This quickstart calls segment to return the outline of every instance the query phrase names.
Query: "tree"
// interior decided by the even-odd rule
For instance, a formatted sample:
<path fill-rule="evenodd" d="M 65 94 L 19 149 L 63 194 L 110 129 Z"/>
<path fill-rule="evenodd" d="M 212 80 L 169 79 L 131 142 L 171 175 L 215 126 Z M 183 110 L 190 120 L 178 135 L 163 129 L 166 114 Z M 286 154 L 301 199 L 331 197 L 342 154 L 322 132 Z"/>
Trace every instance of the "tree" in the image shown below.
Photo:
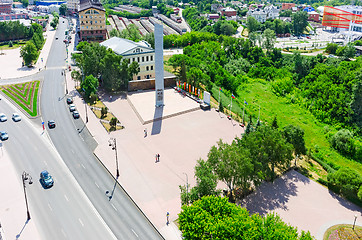
<path fill-rule="evenodd" d="M 353 156 L 355 152 L 353 141 L 353 137 L 352 133 L 348 130 L 346 129 L 342 129 L 332 136 L 330 140 L 332 147 L 339 151 L 341 153 L 348 156 L 353 157 Z"/>
<path fill-rule="evenodd" d="M 245 136 L 240 143 L 242 147 L 246 148 L 250 151 L 250 155 L 253 161 L 254 167 L 254 171 L 262 176 L 265 180 L 270 181 L 275 180 L 275 170 L 276 168 L 281 172 L 285 171 L 290 165 L 290 161 L 292 158 L 292 145 L 286 142 L 286 141 L 278 130 L 273 128 L 269 126 L 260 126 L 257 131 L 252 132 Z"/>
<path fill-rule="evenodd" d="M 95 93 L 91 93 L 90 96 L 90 101 L 91 105 L 95 104 L 98 98 L 97 94 Z"/>
<path fill-rule="evenodd" d="M 343 195 L 347 197 L 357 197 L 359 190 L 362 185 L 362 176 L 354 170 L 346 167 L 342 167 L 338 171 L 331 173 L 328 174 L 327 177 L 329 187 L 334 188 L 335 191 L 339 192 Z"/>
<path fill-rule="evenodd" d="M 116 129 L 116 127 L 118 120 L 116 117 L 113 117 L 110 121 L 109 123 L 111 127 L 110 131 L 111 129 L 111 131 Z"/>
<path fill-rule="evenodd" d="M 304 130 L 302 129 L 298 126 L 289 125 L 285 127 L 284 126 L 283 133 L 285 138 L 287 142 L 292 144 L 294 148 L 295 158 L 295 164 L 296 166 L 296 161 L 299 155 L 304 154 L 306 154 L 306 150 L 304 136 Z"/>
<path fill-rule="evenodd" d="M 308 15 L 306 11 L 298 11 L 292 15 L 292 20 L 293 30 L 295 35 L 300 36 L 308 25 L 307 18 L 308 20 Z"/>
<path fill-rule="evenodd" d="M 330 54 L 336 54 L 336 52 L 338 48 L 338 44 L 334 43 L 328 43 L 325 51 Z"/>
<path fill-rule="evenodd" d="M 115 54 L 111 49 L 107 49 L 106 53 L 100 64 L 101 66 L 101 72 L 102 76 L 103 86 L 106 90 L 111 92 L 114 91 L 118 91 L 123 85 L 121 79 L 121 62 L 123 58 L 122 56 L 118 55 Z"/>
<path fill-rule="evenodd" d="M 59 8 L 59 11 L 60 15 L 66 15 L 67 9 L 67 5 L 65 4 L 61 4 Z"/>
<path fill-rule="evenodd" d="M 276 39 L 275 33 L 274 31 L 270 29 L 266 29 L 263 33 L 263 47 L 268 50 L 266 51 L 271 51 L 274 47 L 274 46 Z"/>
<path fill-rule="evenodd" d="M 23 59 L 25 65 L 29 67 L 32 65 L 33 61 L 34 61 L 37 59 L 38 53 L 36 48 L 32 41 L 28 41 L 25 46 L 22 47 L 20 53 L 20 54 Z"/>
<path fill-rule="evenodd" d="M 277 116 L 274 116 L 272 123 L 272 125 L 271 125 L 274 129 L 278 129 L 279 128 L 277 120 Z"/>
<path fill-rule="evenodd" d="M 356 50 L 353 44 L 354 43 L 349 43 L 344 47 L 343 56 L 346 60 L 347 59 L 353 58 L 355 56 Z"/>
<path fill-rule="evenodd" d="M 85 98 L 88 99 L 92 93 L 96 93 L 97 89 L 99 85 L 98 79 L 93 76 L 94 75 L 88 75 L 81 84 L 81 87 L 85 94 Z"/>
<path fill-rule="evenodd" d="M 247 26 L 249 33 L 258 31 L 260 28 L 260 23 L 253 17 L 249 16 L 248 18 L 247 16 Z"/>
<path fill-rule="evenodd" d="M 200 200 L 196 201 L 190 206 L 184 205 L 179 216 L 180 229 L 184 238 L 192 240 L 201 239 L 285 239 L 296 240 L 298 239 L 309 240 L 313 239 L 310 234 L 311 233 L 302 231 L 299 236 L 297 229 L 283 222 L 277 214 L 269 213 L 265 217 L 258 214 L 250 215 L 246 209 L 229 202 L 224 198 L 212 196 L 205 196 Z"/>
<path fill-rule="evenodd" d="M 128 27 L 121 32 L 120 31 L 119 37 L 128 39 L 134 41 L 138 41 L 142 38 L 138 28 L 135 24 L 129 24 Z"/>
<path fill-rule="evenodd" d="M 361 130 L 362 128 L 362 73 L 359 73 L 358 77 L 357 75 L 356 78 L 357 80 L 353 87 L 352 94 L 351 108 L 353 111 L 353 120 Z"/>
<path fill-rule="evenodd" d="M 74 69 L 71 73 L 71 75 L 72 79 L 76 82 L 81 82 L 82 78 L 82 76 L 80 72 L 75 70 Z"/>
<path fill-rule="evenodd" d="M 106 107 L 102 107 L 101 110 L 101 118 L 102 118 L 106 117 L 108 112 L 108 108 Z"/>

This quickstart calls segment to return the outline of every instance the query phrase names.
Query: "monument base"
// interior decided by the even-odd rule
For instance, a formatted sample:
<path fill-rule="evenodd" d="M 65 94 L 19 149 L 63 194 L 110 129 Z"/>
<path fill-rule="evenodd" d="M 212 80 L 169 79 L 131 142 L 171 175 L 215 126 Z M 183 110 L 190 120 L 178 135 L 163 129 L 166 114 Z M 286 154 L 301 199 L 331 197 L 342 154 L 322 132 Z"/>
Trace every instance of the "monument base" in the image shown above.
<path fill-rule="evenodd" d="M 203 110 L 210 110 L 210 105 L 205 103 L 201 103 L 203 104 L 200 104 L 200 108 Z"/>

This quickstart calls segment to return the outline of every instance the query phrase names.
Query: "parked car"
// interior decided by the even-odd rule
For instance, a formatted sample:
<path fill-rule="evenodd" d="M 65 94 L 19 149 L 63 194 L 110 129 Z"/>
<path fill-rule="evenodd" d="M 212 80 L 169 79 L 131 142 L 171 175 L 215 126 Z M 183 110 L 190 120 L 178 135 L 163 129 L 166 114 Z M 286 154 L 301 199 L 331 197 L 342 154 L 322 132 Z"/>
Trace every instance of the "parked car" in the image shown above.
<path fill-rule="evenodd" d="M 49 188 L 53 186 L 54 185 L 54 181 L 52 177 L 48 172 L 48 171 L 45 170 L 40 173 L 40 181 L 41 183 L 44 188 Z"/>
<path fill-rule="evenodd" d="M 0 121 L 3 122 L 7 121 L 7 118 L 5 114 L 4 113 L 0 113 Z"/>
<path fill-rule="evenodd" d="M 70 97 L 68 97 L 66 101 L 67 101 L 67 104 L 72 104 L 73 103 L 73 99 Z"/>
<path fill-rule="evenodd" d="M 311 39 L 311 37 L 309 36 L 306 37 L 307 39 Z"/>
<path fill-rule="evenodd" d="M 8 135 L 7 132 L 3 131 L 1 131 L 0 134 L 0 139 L 3 140 L 7 140 L 8 139 Z"/>
<path fill-rule="evenodd" d="M 74 119 L 78 119 L 80 116 L 78 112 L 77 111 L 73 111 L 73 113 L 72 114 Z"/>
<path fill-rule="evenodd" d="M 72 112 L 76 110 L 76 108 L 74 104 L 70 104 L 69 107 L 70 112 Z"/>
<path fill-rule="evenodd" d="M 21 121 L 21 117 L 20 116 L 18 113 L 13 113 L 12 118 L 14 122 L 16 122 Z"/>
<path fill-rule="evenodd" d="M 55 128 L 56 125 L 54 120 L 49 120 L 48 123 L 48 127 L 51 128 Z"/>

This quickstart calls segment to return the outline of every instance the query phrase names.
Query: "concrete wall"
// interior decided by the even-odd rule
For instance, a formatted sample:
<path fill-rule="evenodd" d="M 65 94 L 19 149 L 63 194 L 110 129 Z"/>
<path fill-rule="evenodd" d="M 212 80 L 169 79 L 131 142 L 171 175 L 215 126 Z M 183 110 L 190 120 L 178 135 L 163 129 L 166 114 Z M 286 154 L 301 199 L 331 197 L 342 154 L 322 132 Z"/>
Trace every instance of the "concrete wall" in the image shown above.
<path fill-rule="evenodd" d="M 143 80 L 138 80 L 130 81 L 128 85 L 128 91 L 134 91 L 141 90 L 154 89 L 155 87 L 155 79 L 147 79 Z M 176 81 L 177 77 L 175 76 L 171 76 L 173 77 L 165 77 L 164 80 L 164 87 L 172 87 L 176 86 Z"/>

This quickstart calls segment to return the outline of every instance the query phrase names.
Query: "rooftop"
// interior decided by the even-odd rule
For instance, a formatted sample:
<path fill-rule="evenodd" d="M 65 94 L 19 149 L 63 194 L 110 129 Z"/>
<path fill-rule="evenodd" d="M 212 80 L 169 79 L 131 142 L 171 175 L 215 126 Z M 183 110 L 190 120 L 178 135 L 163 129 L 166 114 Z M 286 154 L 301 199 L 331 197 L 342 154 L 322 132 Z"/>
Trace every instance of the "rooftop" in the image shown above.
<path fill-rule="evenodd" d="M 147 52 L 155 51 L 154 50 L 146 41 L 134 42 L 130 40 L 116 37 L 113 37 L 101 43 L 101 45 L 111 49 L 116 53 L 120 55 L 122 55 L 126 52 L 131 50 L 137 47 L 141 47 L 148 50 Z"/>

